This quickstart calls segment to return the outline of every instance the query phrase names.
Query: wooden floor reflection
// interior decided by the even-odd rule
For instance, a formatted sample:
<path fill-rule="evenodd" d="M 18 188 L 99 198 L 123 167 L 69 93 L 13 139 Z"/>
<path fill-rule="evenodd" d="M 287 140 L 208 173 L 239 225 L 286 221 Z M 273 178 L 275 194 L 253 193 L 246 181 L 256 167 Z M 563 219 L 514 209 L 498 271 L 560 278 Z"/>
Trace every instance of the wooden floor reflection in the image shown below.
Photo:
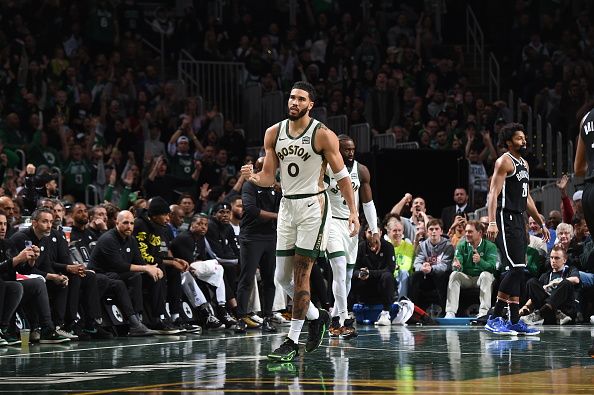
<path fill-rule="evenodd" d="M 101 342 L 83 342 L 64 345 L 32 346 L 28 349 L 0 348 L 0 393 L 38 393 L 61 392 L 96 394 L 109 393 L 189 394 L 194 393 L 223 394 L 247 393 L 314 394 L 482 394 L 594 394 L 594 360 L 586 355 L 594 330 L 587 326 L 545 328 L 540 336 L 531 338 L 499 337 L 474 327 L 398 327 L 384 328 L 362 327 L 358 338 L 350 341 L 325 339 L 321 347 L 313 353 L 300 355 L 294 363 L 270 363 L 264 355 L 282 342 L 284 334 L 263 335 L 256 332 L 238 336 L 231 332 L 206 333 L 200 336 L 161 337 L 146 339 L 118 339 Z"/>

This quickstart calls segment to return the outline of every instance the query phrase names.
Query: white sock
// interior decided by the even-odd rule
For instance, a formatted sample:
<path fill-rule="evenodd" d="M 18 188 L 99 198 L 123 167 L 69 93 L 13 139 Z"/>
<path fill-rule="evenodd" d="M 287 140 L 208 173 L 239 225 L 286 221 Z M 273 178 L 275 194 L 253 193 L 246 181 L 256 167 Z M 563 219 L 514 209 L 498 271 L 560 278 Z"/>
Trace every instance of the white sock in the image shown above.
<path fill-rule="evenodd" d="M 341 327 L 344 323 L 344 321 L 347 317 L 347 296 L 348 294 L 346 286 L 346 279 L 347 275 L 346 264 L 347 264 L 345 256 L 339 256 L 330 259 L 330 264 L 333 272 L 332 289 L 335 301 L 332 316 L 339 316 Z"/>
<path fill-rule="evenodd" d="M 291 319 L 290 327 L 288 335 L 288 338 L 292 340 L 293 342 L 297 344 L 299 339 L 300 334 L 305 321 L 303 320 Z"/>
<path fill-rule="evenodd" d="M 353 274 L 354 268 L 352 265 L 351 267 L 347 267 L 346 274 L 346 292 L 347 296 L 349 295 L 351 288 L 351 286 L 352 282 L 351 282 Z"/>
<path fill-rule="evenodd" d="M 319 318 L 319 311 L 311 301 L 310 301 L 308 310 L 307 310 L 306 314 L 306 318 L 309 320 L 314 320 Z"/>
<path fill-rule="evenodd" d="M 178 319 L 179 318 L 179 314 L 177 313 L 173 313 L 175 314 L 171 314 L 171 318 L 173 322 L 174 321 Z"/>

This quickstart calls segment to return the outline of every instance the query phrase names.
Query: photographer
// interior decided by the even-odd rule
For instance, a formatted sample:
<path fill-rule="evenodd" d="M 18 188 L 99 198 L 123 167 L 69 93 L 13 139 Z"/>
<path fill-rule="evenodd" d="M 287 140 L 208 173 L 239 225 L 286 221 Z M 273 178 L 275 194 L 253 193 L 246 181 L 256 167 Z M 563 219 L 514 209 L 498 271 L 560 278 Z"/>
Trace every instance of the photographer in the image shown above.
<path fill-rule="evenodd" d="M 395 267 L 394 247 L 387 241 L 380 237 L 381 242 L 379 252 L 374 252 L 373 245 L 373 235 L 367 224 L 364 231 L 365 238 L 359 242 L 358 252 L 353 274 L 353 290 L 356 300 L 363 303 L 370 303 L 379 296 L 383 307 L 376 325 L 391 325 L 389 314 L 390 307 L 393 301 L 393 297 L 395 286 L 393 275 Z"/>

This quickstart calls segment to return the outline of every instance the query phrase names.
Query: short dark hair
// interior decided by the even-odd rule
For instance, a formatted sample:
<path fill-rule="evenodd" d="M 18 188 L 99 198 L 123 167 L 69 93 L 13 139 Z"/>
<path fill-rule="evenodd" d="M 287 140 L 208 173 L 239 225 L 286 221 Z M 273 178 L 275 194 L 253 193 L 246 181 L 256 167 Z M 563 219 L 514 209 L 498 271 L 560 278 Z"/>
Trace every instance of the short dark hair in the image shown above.
<path fill-rule="evenodd" d="M 353 138 L 345 134 L 341 134 L 337 136 L 337 137 L 339 141 L 354 141 Z"/>
<path fill-rule="evenodd" d="M 512 141 L 513 137 L 517 131 L 520 131 L 525 132 L 524 126 L 520 123 L 508 123 L 503 126 L 500 131 L 500 141 L 504 143 L 508 141 Z"/>
<path fill-rule="evenodd" d="M 206 219 L 208 222 L 209 217 L 205 214 L 201 213 L 199 213 L 192 216 L 191 220 L 191 224 L 193 224 L 197 221 L 201 219 Z"/>
<path fill-rule="evenodd" d="M 33 220 L 38 221 L 43 213 L 47 213 L 52 215 L 52 219 L 54 215 L 54 214 L 53 210 L 45 207 L 40 207 L 33 212 L 31 216 L 31 220 Z"/>
<path fill-rule="evenodd" d="M 304 81 L 299 81 L 294 83 L 291 89 L 299 89 L 308 92 L 309 98 L 312 102 L 316 102 L 316 91 L 314 87 L 311 83 Z"/>
<path fill-rule="evenodd" d="M 427 230 L 429 227 L 437 225 L 443 230 L 443 224 L 441 220 L 441 219 L 436 218 L 432 218 L 427 221 L 426 226 Z"/>
<path fill-rule="evenodd" d="M 240 195 L 237 195 L 233 196 L 230 200 L 229 198 L 229 202 L 232 206 L 237 200 L 241 200 L 242 198 L 242 196 Z"/>
<path fill-rule="evenodd" d="M 88 209 L 88 214 L 89 218 L 91 218 L 95 216 L 97 209 L 101 208 L 105 209 L 105 207 L 103 205 L 99 204 L 100 205 L 92 206 L 92 207 Z"/>
<path fill-rule="evenodd" d="M 182 204 L 181 203 L 183 199 L 188 199 L 192 200 L 193 203 L 196 204 L 194 197 L 190 194 L 182 194 L 179 199 L 178 202 L 178 204 Z"/>

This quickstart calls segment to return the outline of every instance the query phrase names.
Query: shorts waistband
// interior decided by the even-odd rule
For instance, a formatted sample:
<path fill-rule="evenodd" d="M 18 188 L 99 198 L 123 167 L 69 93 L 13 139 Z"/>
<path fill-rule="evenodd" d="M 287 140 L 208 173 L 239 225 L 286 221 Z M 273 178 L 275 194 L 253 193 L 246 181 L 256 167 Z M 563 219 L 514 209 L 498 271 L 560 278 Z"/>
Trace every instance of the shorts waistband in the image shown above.
<path fill-rule="evenodd" d="M 510 213 L 523 215 L 524 213 L 525 212 L 515 211 L 517 210 L 512 210 L 504 208 L 497 208 L 497 211 L 503 211 L 505 213 Z"/>
<path fill-rule="evenodd" d="M 286 195 L 282 196 L 288 199 L 302 199 L 310 197 L 319 195 L 326 192 L 326 190 L 323 190 L 317 193 L 304 194 Z"/>

